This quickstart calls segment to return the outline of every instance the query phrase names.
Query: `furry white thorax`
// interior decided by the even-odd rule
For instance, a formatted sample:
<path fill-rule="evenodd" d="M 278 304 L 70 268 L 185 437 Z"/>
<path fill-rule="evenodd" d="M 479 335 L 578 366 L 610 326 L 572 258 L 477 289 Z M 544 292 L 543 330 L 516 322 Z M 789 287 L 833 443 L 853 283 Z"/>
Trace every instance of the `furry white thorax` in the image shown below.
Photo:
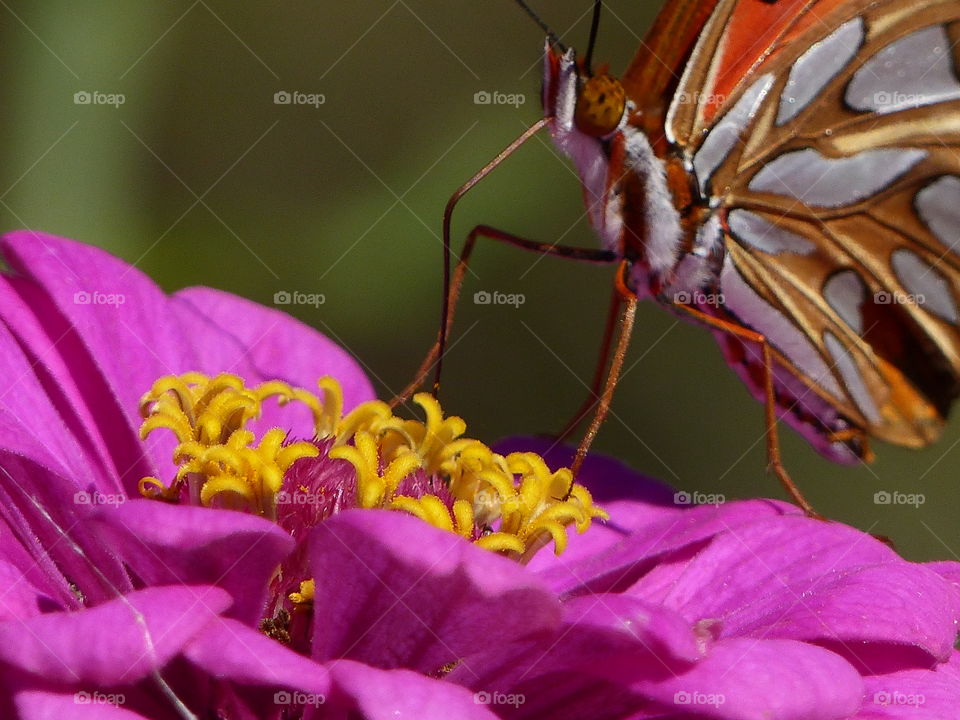
<path fill-rule="evenodd" d="M 609 179 L 610 163 L 602 140 L 582 133 L 576 126 L 574 120 L 578 89 L 578 75 L 574 52 L 571 48 L 560 58 L 557 78 L 550 77 L 550 60 L 548 55 L 545 62 L 544 103 L 546 113 L 554 116 L 550 131 L 554 143 L 560 151 L 572 160 L 580 177 L 589 218 L 605 249 L 618 253 L 622 251 L 622 235 L 624 231 L 622 190 L 617 178 Z M 623 136 L 626 152 L 624 171 L 635 173 L 643 184 L 647 235 L 643 238 L 645 267 L 636 265 L 634 279 L 637 291 L 643 293 L 648 286 L 647 275 L 657 278 L 670 285 L 675 285 L 680 278 L 676 277 L 682 237 L 679 214 L 672 201 L 663 164 L 656 156 L 646 136 L 627 122 L 633 107 L 629 102 L 620 123 L 611 135 L 619 133 Z M 692 274 L 699 280 L 703 271 Z M 545 53 L 552 53 L 548 43 Z M 694 280 L 688 276 L 684 282 Z"/>

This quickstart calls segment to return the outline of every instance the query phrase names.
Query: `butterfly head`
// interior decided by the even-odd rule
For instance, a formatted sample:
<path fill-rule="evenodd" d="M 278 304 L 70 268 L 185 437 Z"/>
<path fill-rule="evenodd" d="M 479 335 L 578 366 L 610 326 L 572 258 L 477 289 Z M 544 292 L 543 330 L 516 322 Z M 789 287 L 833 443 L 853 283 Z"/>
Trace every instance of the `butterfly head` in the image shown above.
<path fill-rule="evenodd" d="M 629 108 L 625 90 L 620 82 L 602 67 L 594 74 L 585 63 L 578 61 L 573 48 L 558 52 L 548 37 L 545 49 L 544 85 L 543 100 L 545 114 L 555 118 L 558 123 L 565 128 L 593 138 L 607 138 L 620 128 L 626 120 Z"/>

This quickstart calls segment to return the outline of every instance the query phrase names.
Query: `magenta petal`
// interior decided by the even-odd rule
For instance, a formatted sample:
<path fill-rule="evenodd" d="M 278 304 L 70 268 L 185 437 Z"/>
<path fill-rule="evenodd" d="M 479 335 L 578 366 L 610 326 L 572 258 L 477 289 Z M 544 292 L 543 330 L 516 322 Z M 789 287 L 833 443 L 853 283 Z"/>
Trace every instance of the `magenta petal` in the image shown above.
<path fill-rule="evenodd" d="M 166 664 L 198 630 L 230 605 L 230 596 L 221 589 L 212 587 L 159 587 L 134 592 L 89 609 L 73 612 L 56 612 L 19 621 L 0 623 L 0 661 L 49 681 L 72 684 L 92 683 L 98 686 L 113 686 L 133 683 Z"/>
<path fill-rule="evenodd" d="M 31 458 L 42 457 L 45 453 L 30 436 L 21 439 L 19 452 L 0 447 L 0 517 L 12 536 L 17 539 L 35 564 L 30 570 L 22 564 L 24 554 L 18 553 L 22 571 L 31 573 L 38 587 L 56 600 L 56 604 L 63 607 L 78 607 L 79 603 L 69 584 L 74 583 L 90 603 L 96 603 L 113 597 L 117 591 L 125 591 L 131 588 L 127 575 L 120 564 L 85 523 L 91 512 L 91 506 L 82 502 L 90 496 L 74 482 L 38 464 Z M 0 413 L 0 437 L 9 437 L 8 417 Z"/>
<path fill-rule="evenodd" d="M 607 594 L 576 598 L 564 603 L 563 625 L 552 636 L 500 645 L 480 655 L 466 657 L 449 675 L 449 679 L 491 696 L 523 698 L 515 714 L 524 717 L 579 718 L 588 715 L 595 718 L 614 718 L 648 703 L 628 690 L 629 680 L 635 677 L 658 678 L 683 671 L 701 658 L 708 645 L 705 638 L 697 637 L 689 623 L 675 613 L 628 596 Z M 604 697 L 604 712 L 588 706 Z M 616 674 L 627 677 L 628 681 L 621 681 Z"/>
<path fill-rule="evenodd" d="M 464 656 L 556 628 L 560 618 L 560 605 L 533 575 L 512 561 L 480 548 L 453 534 L 435 529 L 418 519 L 400 512 L 356 510 L 335 515 L 315 529 L 310 540 L 311 571 L 316 583 L 313 650 L 315 659 L 351 658 L 385 668 L 408 667 L 429 674 Z"/>
<path fill-rule="evenodd" d="M 865 680 L 866 690 L 862 707 L 855 720 L 946 720 L 960 717 L 960 652 L 954 651 L 949 662 L 938 666 L 935 670 L 908 670 L 884 675 L 868 676 Z"/>
<path fill-rule="evenodd" d="M 18 568 L 4 560 L 0 559 L 0 588 L 4 588 L 0 593 L 0 623 L 11 620 L 19 620 L 31 617 L 39 613 L 39 600 L 43 594 L 33 586 L 24 574 Z"/>
<path fill-rule="evenodd" d="M 186 646 L 184 654 L 195 665 L 215 677 L 247 685 L 258 685 L 273 688 L 291 688 L 307 693 L 327 695 L 330 691 L 330 677 L 326 668 L 293 651 L 259 631 L 235 620 L 221 618 L 208 623 Z"/>
<path fill-rule="evenodd" d="M 717 506 L 689 506 L 681 510 L 661 513 L 659 518 L 641 526 L 615 543 L 590 555 L 583 555 L 575 560 L 565 560 L 563 556 L 550 568 L 544 568 L 539 575 L 554 591 L 564 597 L 593 592 L 622 592 L 666 557 L 682 553 L 692 553 L 717 534 L 763 517 L 777 518 L 800 513 L 794 506 L 769 500 L 753 500 L 729 503 Z M 627 505 L 625 513 L 636 512 Z"/>
<path fill-rule="evenodd" d="M 190 369 L 190 344 L 185 342 L 175 323 L 171 323 L 165 295 L 145 274 L 98 248 L 31 231 L 18 231 L 0 238 L 0 248 L 11 269 L 20 275 L 16 288 L 31 295 L 31 304 L 41 304 L 34 312 L 45 333 L 54 340 L 66 371 L 73 379 L 101 434 L 116 472 L 130 489 L 143 476 L 157 474 L 145 456 L 137 435 L 139 398 L 159 376 Z M 4 314 L 7 323 L 23 321 Z"/>
<path fill-rule="evenodd" d="M 455 684 L 427 677 L 418 673 L 405 670 L 383 670 L 347 660 L 339 660 L 330 664 L 330 669 L 337 692 L 337 701 L 367 720 L 395 720 L 399 718 L 414 718 L 418 720 L 495 720 L 498 716 L 483 703 L 483 698 Z"/>
<path fill-rule="evenodd" d="M 182 289 L 171 297 L 171 306 L 188 332 L 207 333 L 210 327 L 218 328 L 223 336 L 217 343 L 199 343 L 197 349 L 202 369 L 208 372 L 227 371 L 243 375 L 249 382 L 280 379 L 297 386 L 315 390 L 318 377 L 329 375 L 337 379 L 343 388 L 345 410 L 351 409 L 358 404 L 376 398 L 372 386 L 357 362 L 347 351 L 315 330 L 287 314 L 221 291 L 202 287 Z"/>
<path fill-rule="evenodd" d="M 118 700 L 121 693 L 94 693 L 85 690 L 72 694 L 67 694 L 39 691 L 26 691 L 17 694 L 15 699 L 19 720 L 150 720 L 144 716 L 124 708 L 118 704 L 110 704 L 107 700 Z"/>
<path fill-rule="evenodd" d="M 150 500 L 134 500 L 115 508 L 101 511 L 97 518 L 117 552 L 142 580 L 151 585 L 181 584 L 216 585 L 228 591 L 235 601 L 227 615 L 255 625 L 261 617 L 270 579 L 280 561 L 294 549 L 294 540 L 275 524 L 257 516 L 232 511 L 186 506 L 176 506 Z"/>
<path fill-rule="evenodd" d="M 859 708 L 863 692 L 863 682 L 857 671 L 843 659 L 827 650 L 796 641 L 732 638 L 715 642 L 706 657 L 679 675 L 668 674 L 658 682 L 640 679 L 630 684 L 633 690 L 644 694 L 679 713 L 693 713 L 694 717 L 728 718 L 732 720 L 830 720 L 850 717 Z M 631 682 L 614 667 L 610 671 L 626 683 Z"/>
<path fill-rule="evenodd" d="M 48 402 L 47 389 L 56 384 L 51 377 L 45 375 L 39 359 L 27 357 L 23 348 L 0 318 L 0 412 L 12 416 L 14 424 L 19 425 L 19 434 L 14 437 L 0 437 L 0 447 L 15 447 L 25 437 L 43 443 L 47 458 L 42 461 L 64 475 L 68 465 L 79 480 L 106 480 L 107 474 L 98 459 L 104 456 L 91 449 L 86 462 L 77 462 L 89 448 L 77 442 L 72 433 L 80 425 L 74 412 L 62 398 L 62 390 L 58 387 L 51 389 L 55 395 L 60 396 L 61 412 L 51 397 Z M 3 295 L 0 291 L 0 303 L 3 303 Z"/>
<path fill-rule="evenodd" d="M 890 548 L 870 536 L 843 525 L 802 518 L 778 518 L 746 524 L 717 536 L 706 549 L 680 568 L 664 564 L 639 581 L 631 591 L 675 609 L 691 621 L 707 618 L 722 620 L 722 636 L 776 637 L 851 644 L 862 641 L 916 647 L 945 660 L 953 646 L 960 609 L 957 595 L 941 576 L 923 566 L 902 561 Z M 870 668 L 869 654 L 857 649 L 858 660 Z"/>

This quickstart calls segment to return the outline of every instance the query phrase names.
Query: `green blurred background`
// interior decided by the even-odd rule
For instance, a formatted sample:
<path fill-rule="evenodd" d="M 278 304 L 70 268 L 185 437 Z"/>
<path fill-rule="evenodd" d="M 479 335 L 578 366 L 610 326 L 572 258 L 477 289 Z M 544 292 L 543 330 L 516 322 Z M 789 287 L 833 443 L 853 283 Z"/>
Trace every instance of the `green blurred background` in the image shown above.
<path fill-rule="evenodd" d="M 436 333 L 440 290 L 440 215 L 449 194 L 539 116 L 541 33 L 510 0 L 239 3 L 223 0 L 76 3 L 58 0 L 39 3 L 8 0 L 2 7 L 0 218 L 3 230 L 28 226 L 99 245 L 135 264 L 169 290 L 199 283 L 225 289 L 271 306 L 276 291 L 323 293 L 325 304 L 287 308 L 346 347 L 364 364 L 383 398 L 405 385 Z M 582 401 L 602 331 L 611 280 L 611 269 L 546 258 L 490 243 L 478 247 L 447 359 L 442 400 L 447 411 L 465 416 L 473 435 L 489 441 L 504 435 L 556 431 Z M 777 482 L 765 474 L 762 411 L 723 362 L 711 336 L 648 303 L 643 305 L 613 413 L 594 447 L 678 488 L 733 497 L 782 496 Z M 939 445 L 917 453 L 880 445 L 872 467 L 840 467 L 823 460 L 790 430 L 783 431 L 785 463 L 816 508 L 832 517 L 893 538 L 901 552 L 914 559 L 960 559 L 957 520 L 960 423 L 953 422 Z M 462 202 L 453 226 L 458 239 L 480 221 L 538 239 L 590 246 L 596 242 L 583 216 L 579 184 L 572 170 L 542 138 L 528 144 Z M 627 65 L 659 3 L 609 0 L 596 55 L 618 73 Z M 533 4 L 567 43 L 583 48 L 589 26 L 589 0 L 541 0 Z M 472 293 L 482 290 L 524 294 L 523 307 L 475 305 Z M 920 507 L 877 505 L 873 495 L 881 490 L 924 494 Z M 76 104 L 77 92 L 123 93 L 123 105 Z M 274 104 L 278 91 L 324 95 L 322 105 Z M 480 91 L 524 95 L 521 105 L 474 103 Z"/>

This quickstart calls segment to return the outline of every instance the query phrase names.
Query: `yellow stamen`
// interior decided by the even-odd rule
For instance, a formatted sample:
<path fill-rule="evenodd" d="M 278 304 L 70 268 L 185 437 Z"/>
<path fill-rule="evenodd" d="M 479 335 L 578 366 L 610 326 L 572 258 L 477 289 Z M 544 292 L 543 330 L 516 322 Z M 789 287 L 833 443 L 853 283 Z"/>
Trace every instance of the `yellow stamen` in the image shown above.
<path fill-rule="evenodd" d="M 263 403 L 273 397 L 282 406 L 296 401 L 310 408 L 317 440 L 328 439 L 327 457 L 349 462 L 356 472 L 356 507 L 384 508 L 407 512 L 434 526 L 475 541 L 479 546 L 523 560 L 551 540 L 558 555 L 566 546 L 569 525 L 584 533 L 594 518 L 607 518 L 606 513 L 594 506 L 587 488 L 574 484 L 569 469 L 551 472 L 541 457 L 532 453 L 496 454 L 480 441 L 464 437 L 466 424 L 459 416 L 445 417 L 435 397 L 422 392 L 413 398 L 425 413 L 424 421 L 401 419 L 381 400 L 363 403 L 344 416 L 342 389 L 332 377 L 321 378 L 318 383 L 322 396 L 273 380 L 249 389 L 236 375 L 223 374 L 210 378 L 195 372 L 180 376 L 160 378 L 142 399 L 140 409 L 145 419 L 140 434 L 145 438 L 160 427 L 172 431 L 178 440 L 173 459 L 179 470 L 169 488 L 156 478 L 142 478 L 139 489 L 145 496 L 177 502 L 183 485 L 188 483 L 191 498 L 205 505 L 245 509 L 275 518 L 276 501 L 288 469 L 299 459 L 319 456 L 320 450 L 314 442 L 287 442 L 286 432 L 276 427 L 263 433 L 259 442 L 247 425 L 261 416 Z M 426 490 L 434 480 L 443 483 L 449 495 L 443 497 L 425 491 L 420 497 L 397 494 L 401 483 L 412 476 Z M 311 586 L 290 598 L 313 596 Z"/>
<path fill-rule="evenodd" d="M 291 593 L 289 595 L 290 600 L 296 605 L 312 605 L 315 595 L 315 581 L 311 579 L 300 583 L 299 592 Z"/>

